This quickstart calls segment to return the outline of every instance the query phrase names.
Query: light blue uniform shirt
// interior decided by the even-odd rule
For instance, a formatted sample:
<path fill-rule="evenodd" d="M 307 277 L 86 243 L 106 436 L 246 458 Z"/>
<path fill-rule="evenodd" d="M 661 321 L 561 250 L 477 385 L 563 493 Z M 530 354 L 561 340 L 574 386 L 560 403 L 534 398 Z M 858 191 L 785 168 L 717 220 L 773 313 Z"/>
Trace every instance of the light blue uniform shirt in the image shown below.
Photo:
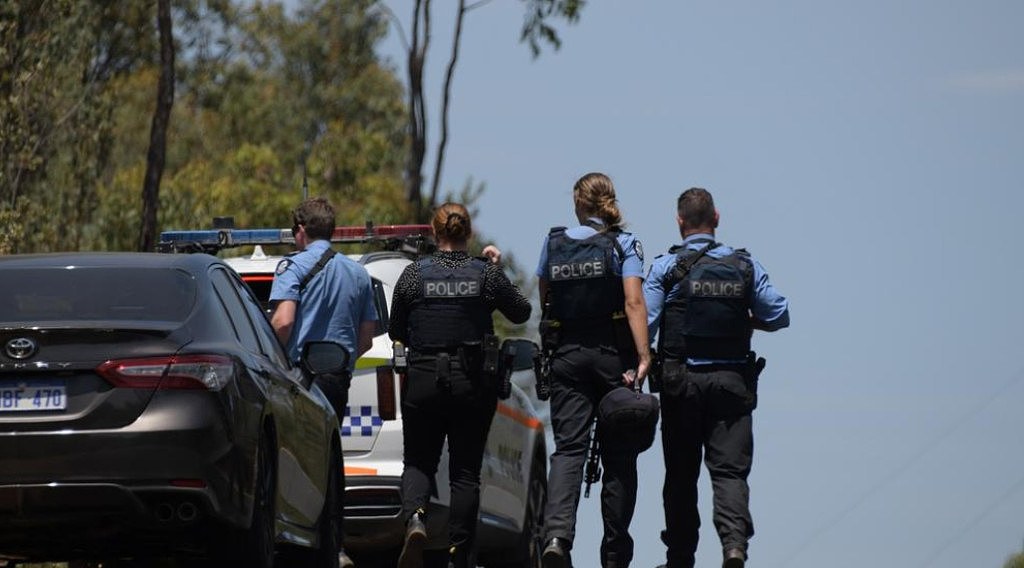
<path fill-rule="evenodd" d="M 374 300 L 372 282 L 365 268 L 341 253 L 336 254 L 308 284 L 300 295 L 299 287 L 303 279 L 314 267 L 331 244 L 325 240 L 315 240 L 302 251 L 282 260 L 276 270 L 270 296 L 270 301 L 291 300 L 298 302 L 294 325 L 286 347 L 292 361 L 299 361 L 302 344 L 307 341 L 328 340 L 338 342 L 351 353 L 349 367 L 352 371 L 355 367 L 359 325 L 365 321 L 375 321 L 379 319 Z"/>
<path fill-rule="evenodd" d="M 629 233 L 619 233 L 617 239 L 625 258 L 619 258 L 621 267 L 612 267 L 616 273 L 621 272 L 622 277 L 643 277 L 643 251 L 642 246 L 635 236 Z M 566 229 L 566 235 L 570 238 L 577 240 L 582 240 L 597 234 L 597 230 L 587 224 Z M 536 274 L 540 278 L 550 280 L 549 267 L 547 262 L 548 248 L 548 237 L 546 236 L 544 241 Z M 591 217 L 590 221 L 603 226 L 600 220 Z M 615 251 L 615 257 L 619 257 L 618 251 Z"/>
<path fill-rule="evenodd" d="M 751 310 L 754 317 L 772 331 L 787 327 L 789 323 L 788 300 L 777 291 L 771 283 L 767 273 L 760 263 L 751 258 L 753 269 L 754 295 Z M 663 254 L 654 259 L 647 277 L 643 285 L 643 289 L 648 315 L 649 336 L 653 342 L 658 329 L 665 304 L 679 293 L 679 287 L 665 291 L 665 282 L 673 270 L 677 262 L 677 254 Z M 694 234 L 684 239 L 683 246 L 688 250 L 700 250 L 706 245 L 708 240 L 714 240 L 714 236 L 707 234 Z M 720 259 L 733 253 L 734 249 L 725 244 L 708 250 L 707 256 Z M 692 365 L 719 363 L 732 363 L 737 361 L 727 360 L 691 359 L 686 362 Z"/>

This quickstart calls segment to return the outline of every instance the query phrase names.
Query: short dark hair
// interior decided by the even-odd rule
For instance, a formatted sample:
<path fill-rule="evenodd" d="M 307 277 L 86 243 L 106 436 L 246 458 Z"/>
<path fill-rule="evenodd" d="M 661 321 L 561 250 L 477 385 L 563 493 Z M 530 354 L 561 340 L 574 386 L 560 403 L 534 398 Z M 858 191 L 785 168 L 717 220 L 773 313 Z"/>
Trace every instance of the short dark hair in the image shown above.
<path fill-rule="evenodd" d="M 313 240 L 331 240 L 335 227 L 335 212 L 333 207 L 325 197 L 308 198 L 292 211 L 293 224 L 305 226 L 306 234 Z"/>
<path fill-rule="evenodd" d="M 692 187 L 681 194 L 678 199 L 677 206 L 677 213 L 687 226 L 694 228 L 715 227 L 715 205 L 711 194 L 706 189 L 698 187 Z"/>

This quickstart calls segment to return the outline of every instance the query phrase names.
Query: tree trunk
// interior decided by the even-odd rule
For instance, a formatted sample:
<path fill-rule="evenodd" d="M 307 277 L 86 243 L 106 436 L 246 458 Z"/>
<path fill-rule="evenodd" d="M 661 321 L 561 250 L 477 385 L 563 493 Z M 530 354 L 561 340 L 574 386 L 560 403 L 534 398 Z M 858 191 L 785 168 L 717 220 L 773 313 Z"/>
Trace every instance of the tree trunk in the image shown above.
<path fill-rule="evenodd" d="M 147 156 L 147 163 L 142 196 L 142 208 L 141 225 L 138 250 L 145 252 L 154 250 L 156 237 L 156 225 L 160 183 L 165 164 L 166 154 L 166 137 L 169 120 L 174 98 L 174 51 L 170 5 L 170 0 L 158 0 L 158 24 L 160 39 L 160 54 L 161 70 L 158 84 L 157 101 L 151 127 L 150 145 Z"/>
<path fill-rule="evenodd" d="M 454 37 L 451 55 L 447 70 L 443 94 L 441 122 L 441 133 L 436 158 L 429 204 L 432 207 L 436 205 L 448 136 L 448 117 L 449 113 L 451 85 L 453 80 L 454 70 L 458 60 L 464 16 L 466 11 L 465 0 L 459 0 L 459 4 Z"/>
<path fill-rule="evenodd" d="M 409 77 L 409 113 L 410 147 L 406 176 L 406 196 L 411 205 L 417 222 L 425 221 L 422 196 L 422 165 L 425 157 L 427 130 L 427 122 L 424 101 L 423 70 L 430 39 L 430 0 L 416 0 L 415 5 L 411 41 L 409 47 L 408 67 Z M 423 29 L 421 38 L 420 34 L 421 24 Z"/>

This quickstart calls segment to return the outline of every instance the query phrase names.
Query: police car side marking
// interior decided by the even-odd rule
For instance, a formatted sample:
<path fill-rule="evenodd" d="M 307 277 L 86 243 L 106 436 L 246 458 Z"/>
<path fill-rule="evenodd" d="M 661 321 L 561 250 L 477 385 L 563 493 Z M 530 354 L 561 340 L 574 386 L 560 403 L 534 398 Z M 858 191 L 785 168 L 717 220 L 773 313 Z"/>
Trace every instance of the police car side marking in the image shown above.
<path fill-rule="evenodd" d="M 346 406 L 345 415 L 340 421 L 341 434 L 343 437 L 360 436 L 374 436 L 376 430 L 379 430 L 383 425 L 383 419 L 378 415 L 374 413 L 374 407 L 364 405 L 358 407 Z M 358 414 L 353 413 L 357 409 Z"/>
<path fill-rule="evenodd" d="M 593 259 L 588 261 L 554 264 L 550 264 L 551 281 L 594 278 L 599 278 L 605 276 L 605 264 L 603 259 Z"/>
<path fill-rule="evenodd" d="M 503 403 L 499 403 L 497 406 L 497 412 L 531 429 L 540 429 L 544 426 L 540 419 L 528 415 Z"/>

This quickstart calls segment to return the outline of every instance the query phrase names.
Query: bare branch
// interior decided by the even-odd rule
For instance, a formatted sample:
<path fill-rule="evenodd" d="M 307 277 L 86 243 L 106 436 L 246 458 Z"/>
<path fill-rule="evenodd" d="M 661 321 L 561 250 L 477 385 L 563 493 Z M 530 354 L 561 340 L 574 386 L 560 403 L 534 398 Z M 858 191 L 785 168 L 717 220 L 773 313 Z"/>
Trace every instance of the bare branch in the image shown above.
<path fill-rule="evenodd" d="M 383 11 L 385 16 L 388 18 L 398 31 L 398 37 L 405 52 L 410 52 L 410 42 L 406 35 L 405 31 L 399 19 L 392 9 L 384 3 L 376 5 Z"/>
<path fill-rule="evenodd" d="M 482 7 L 493 2 L 495 0 L 479 0 L 475 2 L 466 6 L 463 10 L 464 12 L 468 12 L 475 9 Z"/>
<path fill-rule="evenodd" d="M 441 133 L 435 164 L 431 193 L 430 205 L 434 206 L 437 201 L 437 196 L 440 184 L 441 174 L 448 137 L 448 119 L 450 103 L 450 95 L 455 67 L 458 59 L 463 23 L 466 11 L 465 0 L 459 0 L 459 6 L 451 55 L 447 68 L 442 104 Z"/>

